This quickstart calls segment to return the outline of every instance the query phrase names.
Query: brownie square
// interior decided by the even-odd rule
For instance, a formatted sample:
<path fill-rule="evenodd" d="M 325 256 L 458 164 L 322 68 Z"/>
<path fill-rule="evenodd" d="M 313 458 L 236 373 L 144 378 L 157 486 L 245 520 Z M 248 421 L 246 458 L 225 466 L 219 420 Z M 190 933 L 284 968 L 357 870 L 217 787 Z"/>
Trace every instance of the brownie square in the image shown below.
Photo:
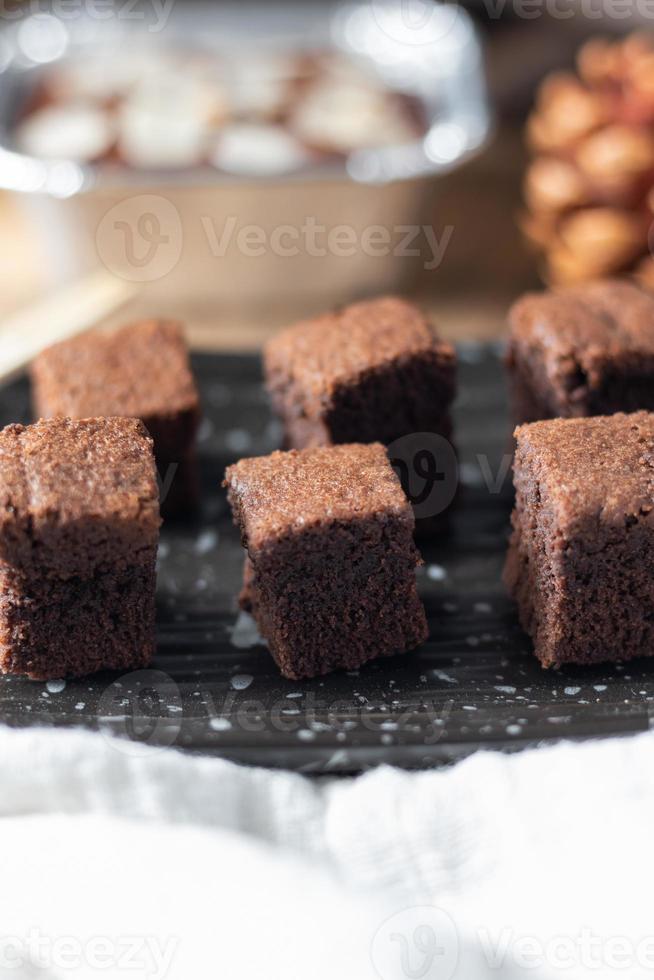
<path fill-rule="evenodd" d="M 522 297 L 513 307 L 510 314 L 510 335 L 507 360 L 516 423 L 559 417 L 579 417 L 654 409 L 654 295 L 632 282 L 625 280 L 603 280 Z"/>
<path fill-rule="evenodd" d="M 32 397 L 35 418 L 69 417 L 75 419 L 124 416 L 142 419 L 153 439 L 155 455 L 162 483 L 168 492 L 162 504 L 166 516 L 181 515 L 196 505 L 198 490 L 195 438 L 200 418 L 199 399 L 181 326 L 177 323 L 152 320 L 129 325 L 112 333 L 91 332 L 58 344 L 42 352 L 31 366 Z"/>
<path fill-rule="evenodd" d="M 439 340 L 420 310 L 400 298 L 386 297 L 355 304 L 285 329 L 267 343 L 264 352 L 265 377 L 274 407 L 283 421 L 286 446 L 298 448 L 355 442 L 366 443 L 378 441 L 387 445 L 412 432 L 433 432 L 448 438 L 451 434 L 450 406 L 455 393 L 456 377 L 455 353 L 451 345 Z"/>
<path fill-rule="evenodd" d="M 339 668 L 355 668 L 374 658 L 411 650 L 427 638 L 426 616 L 416 588 L 415 567 L 421 560 L 413 542 L 414 515 L 381 444 L 370 444 L 294 450 L 243 460 L 227 469 L 226 480 L 229 500 L 248 555 L 244 597 L 284 677 L 296 679 L 320 675 Z"/>
<path fill-rule="evenodd" d="M 151 439 L 140 420 L 121 418 L 75 420 L 63 419 L 44 420 L 30 426 L 11 425 L 0 431 L 0 671 L 41 679 L 77 676 L 108 668 L 125 669 L 142 667 L 150 661 L 154 647 L 155 563 L 160 521 L 156 472 Z"/>
<path fill-rule="evenodd" d="M 654 414 L 643 412 L 582 419 L 543 421 L 518 427 L 515 463 L 516 504 L 512 518 L 513 530 L 505 571 L 506 584 L 517 602 L 522 625 L 532 636 L 536 657 L 547 667 L 570 663 L 585 664 L 654 655 Z"/>

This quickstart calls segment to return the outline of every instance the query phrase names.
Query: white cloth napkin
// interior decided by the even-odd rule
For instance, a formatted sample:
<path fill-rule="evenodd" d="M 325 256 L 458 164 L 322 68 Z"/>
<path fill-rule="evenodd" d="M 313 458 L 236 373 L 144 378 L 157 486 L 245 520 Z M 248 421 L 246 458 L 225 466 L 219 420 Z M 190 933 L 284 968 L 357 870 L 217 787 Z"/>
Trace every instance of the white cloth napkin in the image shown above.
<path fill-rule="evenodd" d="M 164 980 L 315 978 L 334 980 L 469 980 L 533 978 L 651 977 L 654 970 L 654 735 L 540 749 L 510 756 L 482 752 L 450 769 L 410 774 L 384 767 L 355 779 L 316 783 L 296 775 L 237 767 L 224 761 L 153 749 L 131 754 L 129 743 L 79 731 L 0 728 L 0 979 L 129 978 Z"/>

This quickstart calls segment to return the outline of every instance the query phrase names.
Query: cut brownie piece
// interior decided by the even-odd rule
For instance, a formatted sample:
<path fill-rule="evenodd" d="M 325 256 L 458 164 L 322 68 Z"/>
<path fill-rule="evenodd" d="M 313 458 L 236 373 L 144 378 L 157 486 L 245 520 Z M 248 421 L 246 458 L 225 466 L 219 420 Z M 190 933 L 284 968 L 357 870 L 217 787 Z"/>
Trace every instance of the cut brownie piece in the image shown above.
<path fill-rule="evenodd" d="M 81 675 L 107 668 L 126 669 L 142 667 L 150 661 L 154 646 L 154 617 L 155 563 L 160 521 L 156 472 L 151 439 L 140 420 L 120 418 L 78 420 L 58 419 L 41 421 L 31 426 L 11 425 L 0 432 L 0 671 L 42 679 Z"/>
<path fill-rule="evenodd" d="M 200 416 L 198 392 L 190 369 L 188 354 L 181 326 L 177 323 L 162 321 L 144 321 L 110 333 L 92 332 L 58 344 L 42 352 L 34 361 L 31 372 L 34 413 L 37 418 L 66 417 L 77 419 L 106 416 L 123 416 L 142 419 L 152 437 L 164 495 L 162 505 L 166 516 L 183 515 L 196 504 L 198 486 L 195 455 L 195 438 Z"/>
<path fill-rule="evenodd" d="M 506 583 L 517 601 L 522 625 L 533 637 L 535 653 L 544 666 L 619 660 L 654 654 L 654 414 L 643 412 L 582 419 L 542 421 L 516 429 L 517 447 L 514 467 L 517 498 L 512 520 L 513 532 L 505 572 Z"/>
<path fill-rule="evenodd" d="M 629 280 L 604 280 L 522 297 L 513 307 L 510 314 L 510 336 L 507 359 L 516 423 L 559 417 L 578 417 L 612 414 L 619 411 L 654 410 L 654 295 Z"/>
<path fill-rule="evenodd" d="M 381 444 L 313 448 L 302 451 L 277 452 L 265 457 L 245 459 L 228 468 L 225 479 L 229 498 L 249 559 L 242 602 L 249 605 L 283 675 L 295 679 L 323 674 L 338 668 L 355 668 L 373 658 L 407 651 L 419 645 L 428 635 L 424 610 L 416 590 L 415 567 L 421 561 L 412 539 L 415 518 Z"/>
<path fill-rule="evenodd" d="M 286 329 L 269 341 L 264 350 L 265 375 L 275 409 L 284 422 L 286 446 L 297 448 L 353 442 L 380 442 L 387 444 L 412 432 L 434 432 L 449 438 L 451 431 L 450 407 L 455 391 L 455 354 L 452 346 L 438 339 L 426 319 L 416 307 L 400 298 L 386 297 L 356 304 Z"/>

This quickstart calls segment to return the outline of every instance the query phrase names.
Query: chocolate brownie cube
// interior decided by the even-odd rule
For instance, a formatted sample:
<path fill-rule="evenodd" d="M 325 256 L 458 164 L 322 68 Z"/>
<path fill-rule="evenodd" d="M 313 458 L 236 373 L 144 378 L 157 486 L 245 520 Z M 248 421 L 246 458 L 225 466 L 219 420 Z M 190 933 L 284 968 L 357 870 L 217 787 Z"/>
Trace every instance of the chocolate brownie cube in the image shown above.
<path fill-rule="evenodd" d="M 455 353 L 452 346 L 439 339 L 421 312 L 412 304 L 396 297 L 386 297 L 355 304 L 285 329 L 268 342 L 263 353 L 266 382 L 275 409 L 283 421 L 286 446 L 299 448 L 355 442 L 366 443 L 378 441 L 387 445 L 409 433 L 432 432 L 449 438 L 451 434 L 450 406 L 455 393 L 456 377 Z"/>
<path fill-rule="evenodd" d="M 544 666 L 622 660 L 654 654 L 654 414 L 641 412 L 580 419 L 542 421 L 522 426 L 516 430 L 517 447 L 514 465 L 516 504 L 512 519 L 513 531 L 504 575 L 507 584 L 518 605 L 522 625 L 533 638 L 535 654 Z"/>
<path fill-rule="evenodd" d="M 197 503 L 198 489 L 195 438 L 200 418 L 199 399 L 181 326 L 173 322 L 152 320 L 129 325 L 111 333 L 91 332 L 60 343 L 42 352 L 31 366 L 33 408 L 36 418 L 69 417 L 74 419 L 123 416 L 142 419 L 152 437 L 162 487 L 166 492 L 162 505 L 166 516 L 182 516 Z"/>
<path fill-rule="evenodd" d="M 128 669 L 146 666 L 154 650 L 155 564 L 160 521 L 156 470 L 150 437 L 140 420 L 121 418 L 74 420 L 62 419 L 44 420 L 30 426 L 11 425 L 0 431 L 0 671 L 41 679 L 83 675 L 102 669 Z"/>
<path fill-rule="evenodd" d="M 507 360 L 516 423 L 559 417 L 579 417 L 654 409 L 654 295 L 629 280 L 603 280 L 541 293 L 524 295 L 513 307 L 510 314 L 510 335 Z"/>
<path fill-rule="evenodd" d="M 226 471 L 227 494 L 248 555 L 243 601 L 249 606 L 284 677 L 296 679 L 320 675 L 339 668 L 356 668 L 371 659 L 407 651 L 419 645 L 428 636 L 425 612 L 416 590 L 415 567 L 421 560 L 413 542 L 414 515 L 381 444 L 322 447 L 241 460 Z"/>

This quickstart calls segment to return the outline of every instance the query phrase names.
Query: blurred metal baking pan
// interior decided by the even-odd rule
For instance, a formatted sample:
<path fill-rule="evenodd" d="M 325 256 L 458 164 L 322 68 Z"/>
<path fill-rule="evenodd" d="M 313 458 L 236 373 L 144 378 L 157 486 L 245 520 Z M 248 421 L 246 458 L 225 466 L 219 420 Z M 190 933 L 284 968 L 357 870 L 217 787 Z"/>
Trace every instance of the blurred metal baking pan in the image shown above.
<path fill-rule="evenodd" d="M 350 4 L 244 3 L 171 5 L 165 18 L 154 6 L 115 5 L 116 16 L 93 17 L 86 8 L 64 18 L 38 13 L 6 24 L 0 34 L 0 187 L 17 193 L 53 282 L 71 278 L 102 262 L 114 273 L 136 283 L 157 302 L 188 296 L 194 302 L 249 304 L 309 296 L 315 305 L 339 302 L 355 295 L 399 288 L 404 276 L 421 261 L 434 262 L 433 244 L 423 239 L 424 227 L 436 225 L 431 205 L 439 176 L 461 165 L 486 143 L 491 128 L 480 43 L 468 14 L 457 5 L 429 4 L 419 20 L 408 19 L 407 6 L 397 0 L 371 0 Z M 252 54 L 263 49 L 339 50 L 366 64 L 389 85 L 419 99 L 426 125 L 425 136 L 408 144 L 355 151 L 343 160 L 331 160 L 300 172 L 272 178 L 230 176 L 204 166 L 176 173 L 78 165 L 74 160 L 38 160 L 12 148 L 12 129 L 18 110 L 45 69 L 68 59 L 136 41 L 151 45 L 199 45 L 206 51 Z M 259 228 L 266 244 L 256 257 L 241 248 L 237 231 L 252 226 Z M 343 226 L 352 229 L 353 249 L 332 248 L 328 240 L 329 230 Z M 380 225 L 387 231 L 385 247 L 361 248 L 362 236 Z M 281 227 L 292 229 L 292 248 L 274 248 L 270 236 Z M 310 247 L 305 234 L 306 222 L 325 229 L 322 248 Z M 233 229 L 225 247 L 225 231 Z"/>

